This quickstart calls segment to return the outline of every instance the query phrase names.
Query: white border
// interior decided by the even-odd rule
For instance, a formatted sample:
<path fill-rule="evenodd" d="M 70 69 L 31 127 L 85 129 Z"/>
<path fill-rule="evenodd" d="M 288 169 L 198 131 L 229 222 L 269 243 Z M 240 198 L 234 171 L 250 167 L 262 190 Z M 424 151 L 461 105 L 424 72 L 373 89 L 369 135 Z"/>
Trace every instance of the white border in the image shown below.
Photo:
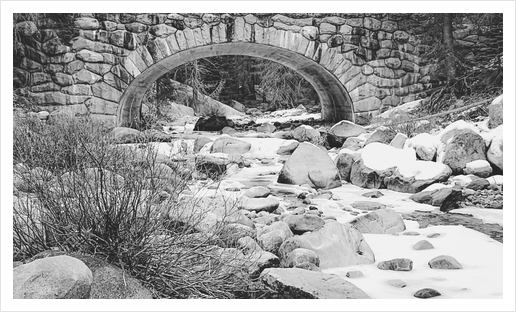
<path fill-rule="evenodd" d="M 351 2 L 339 1 L 297 1 L 293 2 L 283 1 L 170 1 L 166 2 L 152 1 L 129 2 L 61 1 L 2 1 L 1 6 L 1 103 L 1 201 L 1 253 L 2 257 L 1 310 L 78 311 L 104 310 L 121 311 L 177 310 L 192 311 L 202 310 L 217 311 L 255 311 L 272 310 L 295 311 L 335 311 L 339 310 L 418 311 L 453 310 L 472 311 L 515 311 L 514 258 L 514 247 L 515 207 L 514 192 L 509 191 L 515 189 L 514 170 L 515 149 L 514 143 L 515 91 L 515 3 L 511 1 L 358 1 Z M 63 300 L 12 300 L 12 210 L 12 152 L 12 14 L 26 12 L 47 12 L 58 13 L 91 11 L 100 12 L 116 12 L 139 13 L 168 11 L 177 13 L 200 12 L 221 13 L 225 12 L 234 13 L 246 12 L 261 13 L 274 12 L 301 13 L 305 12 L 318 13 L 340 12 L 345 13 L 384 13 L 388 12 L 397 13 L 423 12 L 432 13 L 504 13 L 504 83 L 506 92 L 503 97 L 506 103 L 504 108 L 505 126 L 505 169 L 504 224 L 504 300 L 427 300 L 423 302 L 419 300 L 322 300 L 164 300 Z"/>

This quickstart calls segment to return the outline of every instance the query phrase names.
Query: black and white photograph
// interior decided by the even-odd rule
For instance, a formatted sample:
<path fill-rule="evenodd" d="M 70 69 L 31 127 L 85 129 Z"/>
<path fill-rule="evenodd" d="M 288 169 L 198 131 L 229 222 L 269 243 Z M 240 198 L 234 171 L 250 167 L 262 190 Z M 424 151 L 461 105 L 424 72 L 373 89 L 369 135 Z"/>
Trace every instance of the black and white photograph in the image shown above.
<path fill-rule="evenodd" d="M 2 310 L 139 310 L 295 311 L 350 310 L 514 310 L 514 139 L 515 1 L 474 1 L 393 2 L 301 1 L 204 1 L 50 2 L 2 1 L 2 188 L 2 302 Z M 30 300 L 26 299 L 119 299 L 110 301 Z M 359 299 L 346 301 L 280 300 L 276 299 Z M 504 198 L 504 166 L 508 192 Z M 504 117 L 506 146 L 504 162 Z"/>

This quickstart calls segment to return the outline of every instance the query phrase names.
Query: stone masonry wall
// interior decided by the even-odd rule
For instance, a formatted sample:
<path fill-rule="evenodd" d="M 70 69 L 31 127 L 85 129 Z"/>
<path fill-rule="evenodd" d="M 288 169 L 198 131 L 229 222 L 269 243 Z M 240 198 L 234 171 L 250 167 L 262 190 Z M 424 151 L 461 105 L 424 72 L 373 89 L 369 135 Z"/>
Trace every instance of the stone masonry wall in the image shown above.
<path fill-rule="evenodd" d="M 418 39 L 417 28 L 406 22 L 405 14 L 173 14 L 96 14 L 75 14 L 73 29 L 77 29 L 77 36 L 67 46 L 60 37 L 58 29 L 47 19 L 34 22 L 25 22 L 15 25 L 22 36 L 21 44 L 15 48 L 19 57 L 14 65 L 14 85 L 24 95 L 33 99 L 39 109 L 51 111 L 61 108 L 69 109 L 78 114 L 89 114 L 93 118 L 114 122 L 118 108 L 118 102 L 124 91 L 136 76 L 169 55 L 197 46 L 228 42 L 247 42 L 271 45 L 295 51 L 318 63 L 336 76 L 346 88 L 352 100 L 357 118 L 375 115 L 388 108 L 414 100 L 418 94 L 430 87 L 429 67 L 424 65 L 420 57 L 427 47 Z"/>

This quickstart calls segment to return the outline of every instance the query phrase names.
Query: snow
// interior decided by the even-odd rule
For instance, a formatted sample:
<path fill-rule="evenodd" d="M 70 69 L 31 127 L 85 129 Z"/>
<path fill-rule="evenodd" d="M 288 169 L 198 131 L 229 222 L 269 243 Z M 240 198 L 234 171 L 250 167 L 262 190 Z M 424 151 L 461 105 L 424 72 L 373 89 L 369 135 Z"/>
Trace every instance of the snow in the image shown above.
<path fill-rule="evenodd" d="M 415 222 L 405 221 L 408 231 L 418 231 L 421 236 L 397 236 L 382 234 L 364 234 L 365 239 L 375 254 L 376 263 L 368 265 L 357 265 L 323 270 L 324 273 L 335 274 L 347 280 L 363 290 L 373 299 L 414 299 L 413 294 L 418 290 L 424 288 L 434 288 L 442 294 L 438 299 L 502 299 L 503 289 L 503 245 L 483 234 L 460 226 L 435 226 L 424 229 L 418 229 Z M 386 271 L 377 268 L 378 262 L 395 258 L 407 258 L 413 260 L 413 270 L 408 272 Z M 440 255 L 450 255 L 459 261 L 464 268 L 459 270 L 442 270 L 430 269 L 427 263 L 431 259 Z M 428 240 L 436 249 L 422 250 L 413 250 L 412 246 L 419 241 L 424 239 Z M 391 279 L 402 279 L 408 286 L 403 288 L 396 288 L 386 283 Z M 365 275 L 361 278 L 346 278 L 345 273 L 352 270 L 360 270 Z M 433 232 L 442 234 L 434 239 L 425 237 Z"/>
<path fill-rule="evenodd" d="M 434 178 L 443 172 L 447 167 L 447 165 L 430 161 L 423 161 L 418 160 L 414 161 L 403 163 L 398 166 L 399 173 L 405 177 L 413 177 L 417 180 L 425 180 Z"/>
<path fill-rule="evenodd" d="M 299 115 L 291 115 L 287 113 L 281 113 L 285 111 L 277 111 L 272 114 L 268 116 L 264 116 L 256 119 L 255 123 L 258 124 L 262 124 L 266 122 L 273 123 L 278 122 L 282 123 L 301 120 L 306 120 L 312 118 L 316 120 L 320 120 L 321 118 L 321 113 L 303 113 Z"/>
<path fill-rule="evenodd" d="M 438 190 L 444 188 L 450 188 L 454 186 L 452 185 L 448 185 L 441 183 L 436 183 L 432 184 L 423 190 L 424 191 L 429 191 Z"/>
<path fill-rule="evenodd" d="M 362 150 L 361 156 L 364 162 L 364 165 L 369 168 L 375 170 L 385 170 L 392 167 L 396 167 L 404 163 L 414 161 L 416 160 L 416 152 L 412 149 L 398 149 L 388 145 L 376 142 L 368 144 Z"/>
<path fill-rule="evenodd" d="M 481 220 L 486 223 L 493 223 L 498 224 L 503 227 L 503 210 L 499 209 L 489 209 L 474 207 L 464 207 L 466 208 L 455 209 L 450 211 L 450 213 L 468 214 L 473 215 L 473 217 Z"/>
<path fill-rule="evenodd" d="M 452 132 L 452 131 L 465 130 L 469 129 L 476 133 L 480 132 L 478 128 L 474 125 L 463 120 L 459 120 L 454 122 L 449 125 L 444 129 L 437 134 L 437 137 L 442 141 L 441 137 L 442 138 L 446 135 Z M 451 137 L 448 139 L 451 139 L 452 135 Z"/>

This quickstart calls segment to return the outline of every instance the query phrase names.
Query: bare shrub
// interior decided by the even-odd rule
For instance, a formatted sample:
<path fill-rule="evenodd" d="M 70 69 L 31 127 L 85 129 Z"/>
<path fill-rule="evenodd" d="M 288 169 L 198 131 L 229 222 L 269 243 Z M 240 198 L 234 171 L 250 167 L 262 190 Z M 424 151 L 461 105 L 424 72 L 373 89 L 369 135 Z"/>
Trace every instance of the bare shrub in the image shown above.
<path fill-rule="evenodd" d="M 234 211 L 231 207 L 214 217 L 210 206 L 200 205 L 195 194 L 186 197 L 183 191 L 189 188 L 191 171 L 164 163 L 151 144 L 113 145 L 113 139 L 90 121 L 71 119 L 47 126 L 37 120 L 23 118 L 15 121 L 14 138 L 14 158 L 17 180 L 15 185 L 24 185 L 23 190 L 16 189 L 13 221 L 14 235 L 13 244 L 15 261 L 27 259 L 42 251 L 51 249 L 95 255 L 117 265 L 147 285 L 157 298 L 242 298 L 255 297 L 263 293 L 262 286 L 251 279 L 248 270 L 253 260 L 232 247 L 235 233 L 226 229 Z"/>

